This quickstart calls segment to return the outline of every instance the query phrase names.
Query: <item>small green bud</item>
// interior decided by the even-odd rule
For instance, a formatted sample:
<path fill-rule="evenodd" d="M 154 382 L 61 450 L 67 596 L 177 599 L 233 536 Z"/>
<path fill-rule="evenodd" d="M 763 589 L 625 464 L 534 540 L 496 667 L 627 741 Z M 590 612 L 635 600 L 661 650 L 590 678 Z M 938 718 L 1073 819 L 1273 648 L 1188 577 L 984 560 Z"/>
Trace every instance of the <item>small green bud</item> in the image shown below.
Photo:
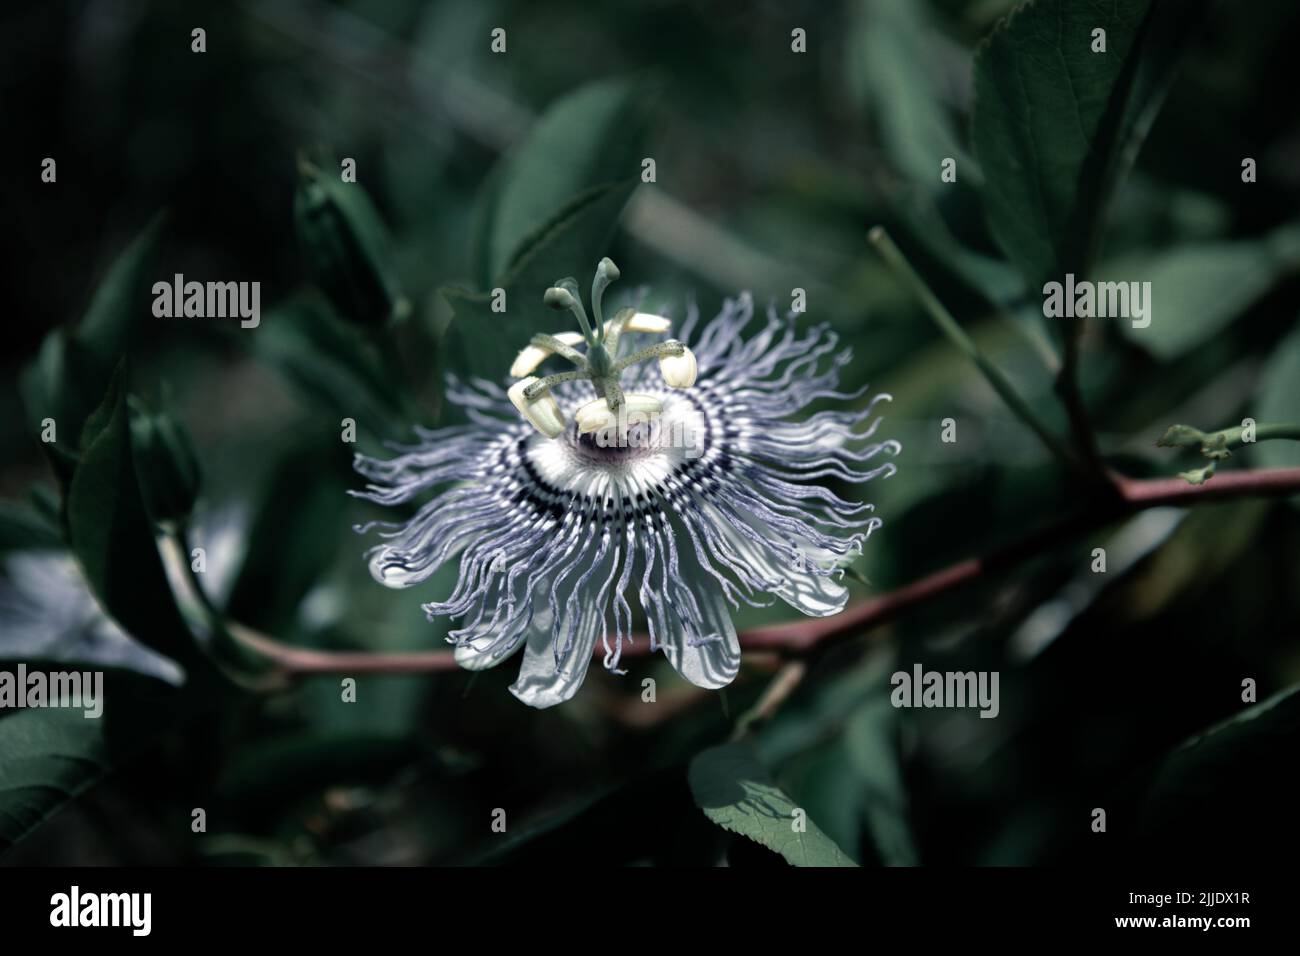
<path fill-rule="evenodd" d="M 152 411 L 138 397 L 128 396 L 132 446 L 141 493 L 151 519 L 158 523 L 183 520 L 192 511 L 200 486 L 200 468 L 191 441 L 182 423 L 166 411 Z"/>
<path fill-rule="evenodd" d="M 1230 457 L 1231 453 L 1228 449 L 1226 436 L 1220 432 L 1206 437 L 1205 441 L 1201 446 L 1200 451 L 1204 456 L 1213 460 L 1222 460 Z"/>
<path fill-rule="evenodd" d="M 1156 446 L 1163 447 L 1200 448 L 1208 436 L 1203 432 L 1193 427 L 1180 424 L 1176 424 L 1169 427 L 1163 435 L 1157 440 Z"/>
<path fill-rule="evenodd" d="M 392 253 L 392 243 L 382 219 L 359 183 L 345 183 L 305 160 L 299 160 L 299 182 L 294 200 L 295 225 L 309 270 L 341 316 L 350 321 L 365 325 L 380 325 L 410 313 L 410 303 L 400 289 Z"/>

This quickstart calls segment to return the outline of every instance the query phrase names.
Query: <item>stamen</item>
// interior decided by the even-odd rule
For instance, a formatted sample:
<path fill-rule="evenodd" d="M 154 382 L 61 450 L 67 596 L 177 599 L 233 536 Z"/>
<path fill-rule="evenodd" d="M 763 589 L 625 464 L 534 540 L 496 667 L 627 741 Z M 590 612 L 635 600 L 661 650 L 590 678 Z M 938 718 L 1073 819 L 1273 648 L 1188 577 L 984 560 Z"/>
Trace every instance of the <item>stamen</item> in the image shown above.
<path fill-rule="evenodd" d="M 564 331 L 548 336 L 536 335 L 531 343 L 520 351 L 509 371 L 510 377 L 519 378 L 529 375 L 537 369 L 546 358 L 553 354 L 566 354 L 553 346 L 557 342 L 572 351 L 573 347 L 582 344 L 584 340 L 580 333 Z M 565 355 L 565 357 L 573 361 L 572 357 Z M 580 359 L 580 355 L 575 352 L 575 356 Z"/>
<path fill-rule="evenodd" d="M 580 407 L 574 415 L 581 435 L 617 426 L 620 434 L 626 432 L 629 427 L 646 422 L 661 412 L 663 407 L 662 401 L 655 396 L 643 393 L 630 393 L 625 396 L 618 411 L 612 411 L 605 400 L 598 399 Z"/>
<path fill-rule="evenodd" d="M 650 313 L 636 312 L 628 321 L 625 326 L 625 331 L 655 334 L 661 334 L 668 331 L 671 327 L 671 320 L 665 317 Z"/>
<path fill-rule="evenodd" d="M 549 391 L 544 391 L 534 397 L 530 398 L 525 395 L 525 390 L 540 381 L 535 377 L 530 376 L 522 379 L 511 386 L 507 394 L 512 404 L 531 425 L 548 438 L 555 438 L 564 432 L 566 424 L 557 402 Z"/>

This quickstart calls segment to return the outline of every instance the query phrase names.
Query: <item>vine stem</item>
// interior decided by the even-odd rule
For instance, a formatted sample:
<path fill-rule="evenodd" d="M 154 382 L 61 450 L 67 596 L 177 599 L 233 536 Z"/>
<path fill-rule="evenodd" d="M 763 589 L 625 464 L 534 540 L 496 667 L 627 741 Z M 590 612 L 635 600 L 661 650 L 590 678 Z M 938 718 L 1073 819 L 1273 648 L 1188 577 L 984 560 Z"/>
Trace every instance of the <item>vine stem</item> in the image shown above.
<path fill-rule="evenodd" d="M 1205 485 L 1193 486 L 1178 478 L 1137 480 L 1110 473 L 1107 478 L 1114 493 L 1095 500 L 1093 506 L 990 552 L 957 563 L 828 618 L 813 618 L 752 629 L 738 636 L 745 652 L 773 652 L 788 658 L 804 657 L 883 625 L 915 607 L 986 576 L 1003 571 L 1064 540 L 1101 528 L 1131 514 L 1158 507 L 1184 507 L 1249 497 L 1285 496 L 1300 493 L 1300 468 L 1228 472 Z M 228 633 L 240 644 L 265 658 L 285 676 L 317 674 L 406 674 L 450 671 L 458 669 L 450 651 L 387 653 L 322 651 L 285 644 L 233 622 L 227 622 Z M 640 635 L 623 650 L 623 657 L 649 654 L 648 639 Z M 790 675 L 792 686 L 803 675 Z"/>
<path fill-rule="evenodd" d="M 868 237 L 884 261 L 922 305 L 940 331 L 972 362 L 1011 411 L 1030 428 L 1048 450 L 1064 464 L 1073 469 L 1079 466 L 1078 458 L 1064 446 L 1019 393 L 997 365 L 989 360 L 924 281 L 884 229 L 877 225 L 869 231 Z"/>

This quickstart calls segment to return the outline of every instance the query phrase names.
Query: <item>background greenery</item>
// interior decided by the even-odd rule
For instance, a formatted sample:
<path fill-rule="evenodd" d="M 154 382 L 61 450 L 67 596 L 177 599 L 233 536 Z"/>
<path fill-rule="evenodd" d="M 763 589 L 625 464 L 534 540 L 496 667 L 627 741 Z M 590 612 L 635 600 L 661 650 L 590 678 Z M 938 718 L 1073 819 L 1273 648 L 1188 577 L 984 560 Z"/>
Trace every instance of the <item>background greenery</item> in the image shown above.
<path fill-rule="evenodd" d="M 1059 270 L 1153 281 L 1155 321 L 1146 331 L 1093 321 L 1079 345 L 1080 386 L 1105 460 L 1132 477 L 1171 475 L 1198 462 L 1152 444 L 1175 421 L 1205 428 L 1300 417 L 1300 260 L 1296 5 L 1038 1 L 976 51 L 1014 4 L 997 0 L 718 3 L 295 2 L 8 4 L 0 36 L 8 162 L 0 243 L 8 317 L 0 407 L 0 659 L 82 661 L 112 667 L 105 719 L 42 710 L 0 714 L 0 851 L 10 863 L 680 863 L 1090 864 L 1159 859 L 1255 861 L 1297 842 L 1290 767 L 1296 753 L 1300 520 L 1292 499 L 1149 511 L 1074 539 L 821 654 L 780 712 L 732 746 L 725 741 L 772 674 L 772 661 L 752 660 L 726 694 L 696 694 L 658 660 L 632 659 L 625 679 L 594 669 L 576 700 L 550 712 L 528 710 L 505 691 L 514 671 L 361 677 L 357 704 L 341 704 L 337 675 L 258 688 L 259 665 L 208 619 L 167 575 L 153 535 L 177 527 L 209 553 L 203 584 L 222 615 L 296 645 L 378 651 L 438 648 L 445 633 L 418 608 L 450 583 L 391 593 L 369 579 L 352 525 L 373 515 L 344 492 L 357 485 L 339 419 L 355 417 L 362 450 L 458 415 L 440 402 L 441 371 L 494 375 L 535 326 L 543 286 L 608 254 L 653 303 L 678 309 L 692 296 L 707 313 L 742 287 L 784 306 L 795 286 L 855 351 L 846 380 L 893 393 L 883 432 L 903 442 L 898 476 L 867 488 L 885 522 L 857 566 L 863 600 L 1088 506 L 1087 491 L 1049 454 L 867 244 L 867 229 L 883 224 L 972 339 L 1063 441 L 1069 432 L 1046 359 L 1063 351 L 1060 329 L 1043 322 L 1038 285 Z M 929 669 L 1001 671 L 1001 715 L 893 709 L 888 674 L 919 661 Z M 263 324 L 152 318 L 148 285 L 174 275 L 262 282 Z M 1295 445 L 1274 442 L 1238 452 L 1223 469 L 1300 464 Z M 485 310 L 482 291 L 501 284 L 511 297 L 508 324 Z M 365 196 L 334 181 L 342 157 L 354 157 Z M 1243 707 L 1242 679 L 1279 698 L 1268 708 Z M 790 845 L 790 806 L 804 807 L 815 825 Z M 1105 60 L 1085 51 L 1095 21 L 1109 27 Z M 47 414 L 59 423 L 58 447 L 35 440 Z M 636 187 L 642 156 L 656 159 L 658 182 Z M 57 185 L 38 182 L 42 157 L 58 159 Z M 658 678 L 658 704 L 640 702 L 642 677 Z M 958 183 L 940 182 L 941 158 L 958 158 Z M 1107 808 L 1108 833 L 1091 833 L 1091 808 Z M 958 442 L 940 443 L 940 419 L 957 420 Z M 207 29 L 207 53 L 190 52 L 190 29 Z M 507 28 L 507 54 L 489 52 L 495 26 Z M 1088 570 L 1096 546 L 1109 552 L 1105 576 Z M 792 28 L 807 30 L 808 53 L 791 53 Z M 192 808 L 207 810 L 207 834 L 191 833 Z M 507 835 L 489 830 L 496 807 L 508 810 Z M 1258 160 L 1258 183 L 1240 180 L 1245 156 Z M 776 610 L 742 617 L 747 626 L 785 618 Z M 1238 715 L 1198 744 L 1184 741 Z"/>

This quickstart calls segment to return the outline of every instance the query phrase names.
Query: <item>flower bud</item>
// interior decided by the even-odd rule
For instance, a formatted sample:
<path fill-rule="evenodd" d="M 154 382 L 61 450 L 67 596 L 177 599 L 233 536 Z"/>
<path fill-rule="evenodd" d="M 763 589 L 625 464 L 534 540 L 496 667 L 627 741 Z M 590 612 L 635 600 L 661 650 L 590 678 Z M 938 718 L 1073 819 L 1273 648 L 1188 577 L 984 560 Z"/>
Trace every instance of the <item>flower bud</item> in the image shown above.
<path fill-rule="evenodd" d="M 177 521 L 188 517 L 197 498 L 200 476 L 198 461 L 187 433 L 181 423 L 168 413 L 152 411 L 132 395 L 129 399 L 131 412 L 130 417 L 131 441 L 141 493 L 149 515 L 154 522 Z"/>
<path fill-rule="evenodd" d="M 326 175 L 309 162 L 301 161 L 294 203 L 295 225 L 306 261 L 317 285 L 322 288 L 339 314 L 347 320 L 364 325 L 381 325 L 393 318 L 401 318 L 410 312 L 410 303 L 400 289 L 387 228 L 360 184 L 341 182 L 337 176 Z"/>

